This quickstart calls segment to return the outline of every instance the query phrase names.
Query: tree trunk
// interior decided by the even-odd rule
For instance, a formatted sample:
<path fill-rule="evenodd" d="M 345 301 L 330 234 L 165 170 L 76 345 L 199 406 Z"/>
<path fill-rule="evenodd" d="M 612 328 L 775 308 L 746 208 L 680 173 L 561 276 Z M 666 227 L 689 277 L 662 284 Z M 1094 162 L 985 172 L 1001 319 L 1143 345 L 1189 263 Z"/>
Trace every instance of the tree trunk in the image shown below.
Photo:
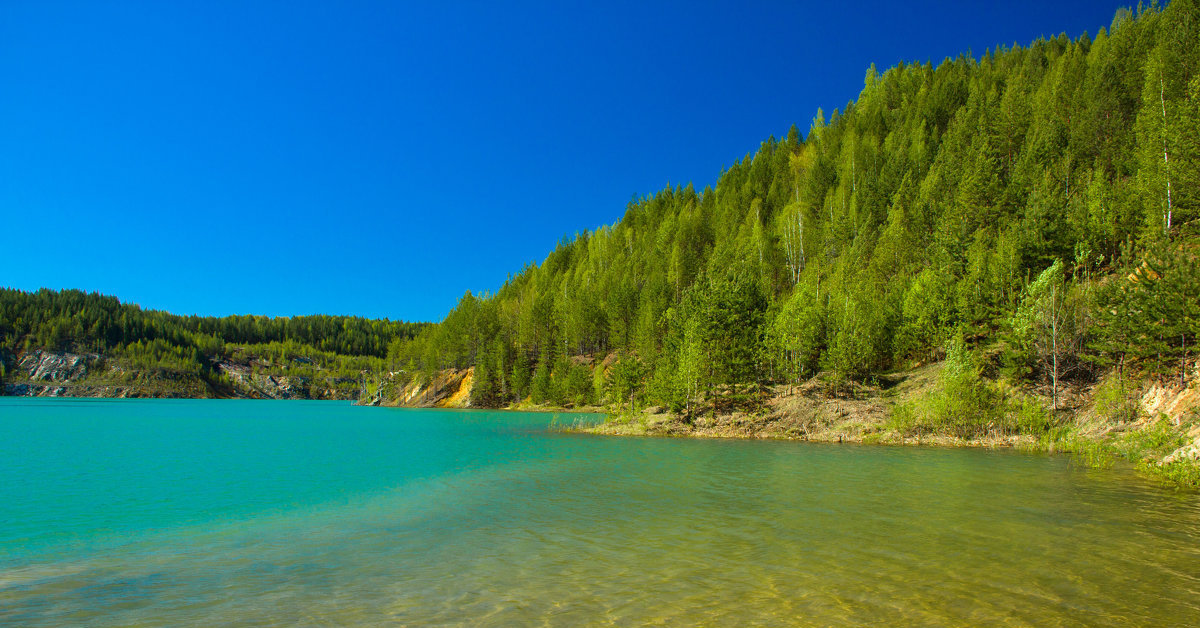
<path fill-rule="evenodd" d="M 1160 69 L 1160 101 L 1162 108 L 1162 112 L 1164 127 L 1163 142 L 1164 164 L 1164 168 L 1166 180 L 1166 195 L 1167 205 L 1164 217 L 1164 233 L 1169 236 L 1172 218 L 1172 209 L 1171 186 L 1169 167 L 1168 148 L 1168 124 L 1165 106 L 1165 91 L 1163 83 L 1162 74 Z"/>
<path fill-rule="evenodd" d="M 1051 320 L 1052 360 L 1053 360 L 1052 373 L 1052 412 L 1057 412 L 1057 397 L 1059 370 L 1059 364 L 1057 342 L 1060 313 L 1060 308 L 1058 290 L 1057 285 L 1052 289 L 1051 298 L 1051 305 L 1052 309 Z"/>

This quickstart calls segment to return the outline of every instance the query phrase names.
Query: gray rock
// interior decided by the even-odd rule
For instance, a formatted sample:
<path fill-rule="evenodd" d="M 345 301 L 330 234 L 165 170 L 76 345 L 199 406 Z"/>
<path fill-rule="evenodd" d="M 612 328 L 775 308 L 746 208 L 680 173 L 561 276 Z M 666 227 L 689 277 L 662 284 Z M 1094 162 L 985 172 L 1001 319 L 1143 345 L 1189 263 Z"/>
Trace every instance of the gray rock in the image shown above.
<path fill-rule="evenodd" d="M 25 384 L 6 384 L 3 389 L 4 395 L 9 396 L 33 396 L 30 385 Z"/>
<path fill-rule="evenodd" d="M 71 383 L 82 379 L 88 375 L 90 363 L 100 357 L 93 354 L 78 354 L 63 352 L 55 352 L 38 350 L 22 356 L 17 367 L 19 371 L 25 373 L 29 380 L 63 383 Z"/>

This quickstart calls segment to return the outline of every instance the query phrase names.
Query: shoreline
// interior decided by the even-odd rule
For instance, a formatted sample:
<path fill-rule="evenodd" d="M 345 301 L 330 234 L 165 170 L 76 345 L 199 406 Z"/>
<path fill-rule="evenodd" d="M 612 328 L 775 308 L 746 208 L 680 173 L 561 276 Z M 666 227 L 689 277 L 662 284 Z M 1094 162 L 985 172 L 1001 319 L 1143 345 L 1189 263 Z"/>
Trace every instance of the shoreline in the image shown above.
<path fill-rule="evenodd" d="M 818 375 L 798 384 L 719 386 L 692 400 L 691 415 L 653 406 L 644 408 L 621 405 L 570 407 L 531 403 L 528 399 L 500 407 L 479 407 L 488 410 L 605 415 L 603 422 L 563 421 L 555 428 L 564 432 L 602 436 L 624 436 L 804 441 L 809 442 L 1007 449 L 1044 453 L 1070 453 L 1092 467 L 1104 467 L 1122 461 L 1135 465 L 1144 474 L 1181 489 L 1200 491 L 1200 362 L 1185 383 L 1121 378 L 1112 370 L 1091 381 L 1060 386 L 1055 409 L 1051 390 L 982 376 L 966 380 L 946 377 L 943 361 L 881 375 L 869 383 L 844 382 L 834 385 Z M 415 408 L 469 408 L 473 368 L 444 370 L 429 378 L 379 388 L 375 396 L 365 396 L 359 404 Z"/>
<path fill-rule="evenodd" d="M 1200 491 L 1200 388 L 1195 377 L 1186 385 L 1145 384 L 1132 393 L 1125 417 L 1114 416 L 1104 380 L 1066 390 L 1060 411 L 1041 415 L 1041 422 L 1010 415 L 1050 406 L 1049 398 L 1036 390 L 1005 390 L 996 382 L 988 383 L 1001 389 L 1000 408 L 992 411 L 1003 419 L 973 423 L 969 420 L 913 421 L 911 415 L 932 397 L 946 395 L 940 376 L 940 365 L 932 365 L 892 375 L 882 385 L 858 387 L 848 396 L 833 394 L 815 379 L 799 386 L 775 386 L 757 409 L 720 412 L 711 407 L 689 418 L 657 408 L 611 413 L 606 421 L 598 425 L 572 426 L 569 431 L 594 435 L 755 440 L 781 440 L 822 443 L 961 448 L 1009 449 L 1034 453 L 1068 453 L 1091 467 L 1105 467 L 1117 463 L 1130 463 L 1143 474 L 1182 490 Z"/>
<path fill-rule="evenodd" d="M 1184 383 L 1124 380 L 1119 389 L 1124 400 L 1114 401 L 1116 374 L 1109 372 L 1094 382 L 1069 386 L 1059 391 L 1059 410 L 1049 414 L 1050 391 L 1015 387 L 1003 381 L 981 378 L 969 389 L 949 389 L 939 362 L 881 376 L 870 384 L 844 383 L 835 387 L 816 376 L 800 384 L 715 389 L 693 404 L 690 417 L 657 406 L 637 409 L 613 405 L 559 406 L 525 400 L 502 407 L 473 406 L 470 402 L 474 368 L 442 371 L 429 381 L 352 391 L 350 381 L 306 381 L 289 373 L 240 372 L 222 363 L 232 385 L 217 388 L 200 381 L 130 372 L 113 363 L 99 362 L 99 356 L 37 351 L 26 377 L 8 377 L 0 389 L 3 396 L 81 398 L 247 398 L 345 401 L 366 406 L 457 409 L 599 415 L 603 421 L 558 420 L 554 430 L 595 435 L 762 440 L 1004 449 L 1076 455 L 1092 466 L 1106 466 L 1123 459 L 1147 474 L 1184 489 L 1200 490 L 1200 362 Z M 980 396 L 982 400 L 964 406 L 961 397 Z"/>

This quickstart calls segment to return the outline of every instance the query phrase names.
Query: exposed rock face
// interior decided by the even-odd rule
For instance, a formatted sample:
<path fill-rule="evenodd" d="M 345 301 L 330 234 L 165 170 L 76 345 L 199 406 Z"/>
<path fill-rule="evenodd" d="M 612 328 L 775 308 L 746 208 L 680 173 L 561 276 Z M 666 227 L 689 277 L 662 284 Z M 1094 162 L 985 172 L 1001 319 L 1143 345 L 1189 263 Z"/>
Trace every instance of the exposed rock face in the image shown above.
<path fill-rule="evenodd" d="M 1142 406 L 1150 417 L 1165 415 L 1182 434 L 1184 441 L 1183 445 L 1162 459 L 1163 464 L 1183 461 L 1200 462 L 1200 360 L 1192 365 L 1188 384 L 1155 385 L 1149 388 L 1141 398 Z"/>
<path fill-rule="evenodd" d="M 24 355 L 17 364 L 18 372 L 23 373 L 29 380 L 64 383 L 72 383 L 82 379 L 88 375 L 91 364 L 98 360 L 100 356 L 93 354 L 79 354 L 54 352 L 38 350 Z"/>
<path fill-rule="evenodd" d="M 303 377 L 293 377 L 281 375 L 273 375 L 257 372 L 249 367 L 225 362 L 217 363 L 217 369 L 228 377 L 238 391 L 248 396 L 261 398 L 280 399 L 309 398 L 308 391 L 308 379 Z"/>
<path fill-rule="evenodd" d="M 97 376 L 119 374 L 123 372 L 121 368 L 112 364 L 106 364 L 98 354 L 81 354 L 43 350 L 37 350 L 26 353 L 18 359 L 10 354 L 1 357 L 8 368 L 8 379 L 18 381 L 4 384 L 0 393 L 7 396 L 44 397 L 90 397 L 121 398 L 147 396 L 149 392 L 132 385 L 107 385 L 94 383 Z M 180 396 L 176 393 L 159 391 L 155 396 Z"/>
<path fill-rule="evenodd" d="M 224 361 L 216 364 L 217 370 L 229 378 L 239 396 L 273 399 L 343 399 L 347 400 L 356 398 L 355 394 L 345 394 L 345 388 L 335 385 L 348 383 L 344 378 L 331 378 L 324 380 L 312 381 L 309 377 L 266 373 L 255 369 L 251 366 Z"/>
<path fill-rule="evenodd" d="M 227 377 L 230 386 L 217 386 L 204 376 L 193 374 L 182 374 L 159 370 L 141 371 L 118 359 L 106 360 L 102 355 L 40 350 L 29 351 L 19 357 L 0 349 L 0 360 L 4 375 L 0 393 L 7 396 L 100 397 L 112 398 L 143 397 L 201 398 L 225 396 L 274 399 L 318 399 L 351 400 L 358 398 L 361 388 L 357 378 L 315 377 L 285 374 L 288 366 L 240 364 L 228 361 L 213 362 L 213 368 Z M 310 364 L 307 360 L 297 359 L 301 364 Z"/>
<path fill-rule="evenodd" d="M 378 405 L 408 407 L 422 407 L 463 408 L 470 407 L 470 393 L 473 380 L 473 367 L 465 369 L 451 369 L 438 372 L 430 382 L 411 382 L 398 391 L 395 399 L 378 398 L 366 401 L 366 405 Z"/>

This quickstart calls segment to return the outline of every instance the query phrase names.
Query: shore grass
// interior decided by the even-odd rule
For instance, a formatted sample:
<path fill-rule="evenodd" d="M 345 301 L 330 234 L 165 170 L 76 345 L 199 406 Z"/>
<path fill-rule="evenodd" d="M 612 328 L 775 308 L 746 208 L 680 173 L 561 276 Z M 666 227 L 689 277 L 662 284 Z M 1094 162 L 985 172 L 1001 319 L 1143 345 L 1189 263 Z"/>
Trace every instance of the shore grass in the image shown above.
<path fill-rule="evenodd" d="M 1200 466 L 1195 457 L 1181 454 L 1200 431 L 1200 394 L 1192 387 L 1174 391 L 1176 413 L 1151 415 L 1139 404 L 1139 395 L 1146 387 L 1108 377 L 1089 387 L 1078 387 L 1061 396 L 1060 408 L 1052 409 L 1050 399 L 1040 391 L 1015 387 L 1002 380 L 947 377 L 939 364 L 887 376 L 877 385 L 859 386 L 850 393 L 829 388 L 818 377 L 800 386 L 776 386 L 749 409 L 715 410 L 722 405 L 711 401 L 689 416 L 658 409 L 610 409 L 608 420 L 598 425 L 577 425 L 570 430 L 601 435 L 805 440 L 817 442 L 984 447 L 1010 447 L 1032 452 L 1065 453 L 1092 467 L 1105 467 L 1120 461 L 1135 464 L 1140 471 L 1171 486 L 1192 490 L 1200 489 Z"/>

